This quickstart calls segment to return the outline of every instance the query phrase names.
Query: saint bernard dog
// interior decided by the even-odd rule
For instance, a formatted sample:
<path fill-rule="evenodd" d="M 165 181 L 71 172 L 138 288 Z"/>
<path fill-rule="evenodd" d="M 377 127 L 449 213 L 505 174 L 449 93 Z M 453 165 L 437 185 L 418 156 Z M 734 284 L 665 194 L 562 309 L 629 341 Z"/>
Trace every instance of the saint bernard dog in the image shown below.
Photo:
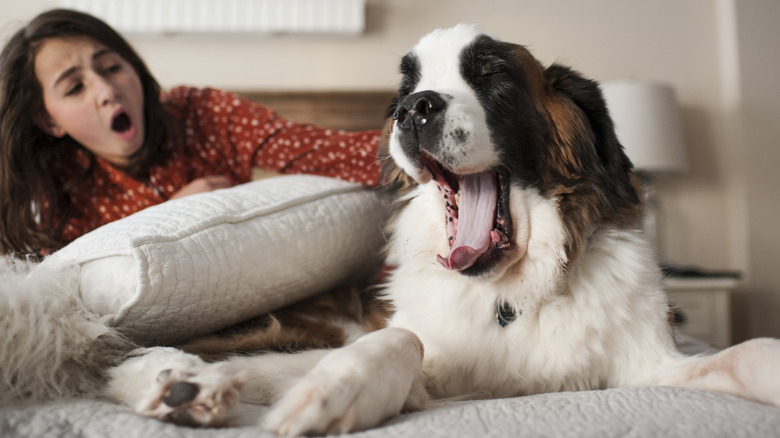
<path fill-rule="evenodd" d="M 339 433 L 372 427 L 404 410 L 423 408 L 429 400 L 519 396 L 552 391 L 572 391 L 624 386 L 670 385 L 719 391 L 780 407 L 780 340 L 755 339 L 709 356 L 688 357 L 677 351 L 669 319 L 669 307 L 652 249 L 640 229 L 642 206 L 632 166 L 617 139 L 598 84 L 559 64 L 544 68 L 523 46 L 502 42 L 463 24 L 426 35 L 401 61 L 402 79 L 388 132 L 386 172 L 398 193 L 397 210 L 390 222 L 387 264 L 393 267 L 379 294 L 364 300 L 351 322 L 337 323 L 355 304 L 310 302 L 310 308 L 292 308 L 273 318 L 276 335 L 270 334 L 269 324 L 256 324 L 263 336 L 279 336 L 289 318 L 298 318 L 297 330 L 307 326 L 296 342 L 340 328 L 332 343 L 312 344 L 343 348 L 312 348 L 294 353 L 245 354 L 207 363 L 200 357 L 218 351 L 227 352 L 258 333 L 222 334 L 184 348 L 201 356 L 170 348 L 144 349 L 112 370 L 107 393 L 142 414 L 178 423 L 207 426 L 229 423 L 237 401 L 271 405 L 261 424 L 280 435 Z"/>

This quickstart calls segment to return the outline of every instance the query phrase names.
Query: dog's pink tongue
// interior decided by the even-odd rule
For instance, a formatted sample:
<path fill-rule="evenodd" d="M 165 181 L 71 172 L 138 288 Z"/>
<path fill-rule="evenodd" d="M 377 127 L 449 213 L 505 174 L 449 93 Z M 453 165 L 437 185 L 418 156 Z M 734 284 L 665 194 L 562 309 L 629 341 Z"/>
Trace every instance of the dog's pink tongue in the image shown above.
<path fill-rule="evenodd" d="M 483 172 L 478 174 L 466 175 L 460 182 L 460 190 L 458 212 L 458 228 L 456 237 L 447 259 L 438 254 L 437 261 L 447 269 L 456 270 L 463 270 L 473 265 L 479 257 L 487 251 L 491 244 L 491 232 L 494 226 L 495 212 L 498 194 L 496 178 L 492 172 Z"/>

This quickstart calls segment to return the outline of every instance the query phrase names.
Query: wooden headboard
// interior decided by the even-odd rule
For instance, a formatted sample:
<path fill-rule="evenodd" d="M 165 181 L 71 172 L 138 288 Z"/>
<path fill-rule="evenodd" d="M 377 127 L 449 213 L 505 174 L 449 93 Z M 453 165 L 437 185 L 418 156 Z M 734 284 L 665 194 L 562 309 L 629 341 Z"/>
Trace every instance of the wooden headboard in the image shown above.
<path fill-rule="evenodd" d="M 379 90 L 377 91 L 237 91 L 237 93 L 257 102 L 274 109 L 283 117 L 291 121 L 312 123 L 321 127 L 354 131 L 381 129 L 387 116 L 387 110 L 396 92 L 391 90 Z"/>

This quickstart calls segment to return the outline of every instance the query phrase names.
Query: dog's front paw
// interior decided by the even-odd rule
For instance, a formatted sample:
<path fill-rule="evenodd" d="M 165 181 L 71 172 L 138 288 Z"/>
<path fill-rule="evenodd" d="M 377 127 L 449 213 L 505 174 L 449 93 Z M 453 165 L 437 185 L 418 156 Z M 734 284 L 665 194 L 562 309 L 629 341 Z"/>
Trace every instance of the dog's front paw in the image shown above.
<path fill-rule="evenodd" d="M 353 344 L 328 354 L 304 377 L 289 390 L 266 416 L 264 423 L 265 428 L 279 435 L 297 436 L 307 434 L 340 434 L 375 426 L 385 419 L 399 413 L 409 395 L 412 385 L 419 377 L 422 358 L 422 347 L 416 336 L 407 330 L 388 328 L 365 336 Z"/>
<path fill-rule="evenodd" d="M 294 436 L 305 434 L 342 434 L 350 431 L 354 427 L 356 416 L 355 402 L 360 388 L 358 381 L 340 376 L 328 376 L 321 373 L 317 375 L 309 375 L 296 384 L 282 399 L 267 416 L 264 423 L 265 428 L 279 435 Z"/>
<path fill-rule="evenodd" d="M 176 424 L 188 426 L 220 426 L 224 424 L 230 411 L 240 400 L 240 389 L 244 382 L 244 378 L 224 372 L 224 365 L 211 365 L 201 369 L 198 373 L 192 375 L 188 373 L 177 373 L 170 369 L 164 370 L 158 375 L 158 396 L 152 405 L 156 405 L 155 416 L 162 419 Z"/>
<path fill-rule="evenodd" d="M 238 373 L 227 364 L 207 364 L 197 357 L 172 348 L 152 348 L 139 351 L 136 355 L 110 371 L 110 379 L 107 389 L 108 396 L 133 408 L 136 413 L 146 416 L 189 426 L 218 426 L 224 424 L 232 407 L 238 403 L 240 398 L 240 389 L 245 380 L 242 374 Z"/>

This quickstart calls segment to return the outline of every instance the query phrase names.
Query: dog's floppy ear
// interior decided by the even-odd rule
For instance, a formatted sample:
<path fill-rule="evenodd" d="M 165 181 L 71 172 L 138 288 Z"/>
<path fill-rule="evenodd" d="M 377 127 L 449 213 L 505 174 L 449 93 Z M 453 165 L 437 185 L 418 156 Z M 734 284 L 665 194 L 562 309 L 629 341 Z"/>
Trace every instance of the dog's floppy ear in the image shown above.
<path fill-rule="evenodd" d="M 607 187 L 612 187 L 619 206 L 627 207 L 638 204 L 640 201 L 631 179 L 633 167 L 616 136 L 613 122 L 610 116 L 599 86 L 597 82 L 585 78 L 570 68 L 557 64 L 553 64 L 545 70 L 545 76 L 549 84 L 558 92 L 563 94 L 582 110 L 587 118 L 594 136 L 596 150 L 606 178 Z"/>

